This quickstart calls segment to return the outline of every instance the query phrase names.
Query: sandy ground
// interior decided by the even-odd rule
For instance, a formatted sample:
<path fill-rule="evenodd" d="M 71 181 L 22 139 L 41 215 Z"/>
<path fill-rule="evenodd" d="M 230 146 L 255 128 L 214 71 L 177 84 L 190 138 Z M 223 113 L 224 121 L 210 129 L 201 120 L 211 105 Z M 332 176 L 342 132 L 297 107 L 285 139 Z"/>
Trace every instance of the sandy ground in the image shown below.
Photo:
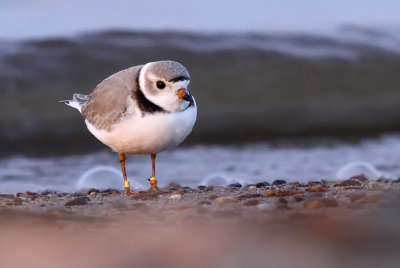
<path fill-rule="evenodd" d="M 201 187 L 194 189 L 171 184 L 162 195 L 144 193 L 128 196 L 112 190 L 101 192 L 92 189 L 87 192 L 73 194 L 48 192 L 39 194 L 27 192 L 15 195 L 0 194 L 0 268 L 17 267 L 195 267 L 400 267 L 400 181 L 369 181 L 361 176 L 342 182 L 311 182 L 305 186 L 297 183 L 266 185 L 235 187 Z"/>

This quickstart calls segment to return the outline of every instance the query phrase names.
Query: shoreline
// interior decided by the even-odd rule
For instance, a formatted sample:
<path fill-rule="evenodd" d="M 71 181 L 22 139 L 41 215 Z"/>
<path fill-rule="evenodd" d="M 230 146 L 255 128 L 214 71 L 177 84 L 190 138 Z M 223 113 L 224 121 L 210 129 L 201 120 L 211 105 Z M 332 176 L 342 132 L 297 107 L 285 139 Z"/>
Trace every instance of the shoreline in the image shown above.
<path fill-rule="evenodd" d="M 318 181 L 310 182 L 306 185 L 277 181 L 271 186 L 262 183 L 240 187 L 233 185 L 229 187 L 198 187 L 194 189 L 171 183 L 162 195 L 143 192 L 133 195 L 125 195 L 116 190 L 102 191 L 92 189 L 87 192 L 70 194 L 49 192 L 39 194 L 28 192 L 15 195 L 0 194 L 0 232 L 2 239 L 0 246 L 0 258 L 5 267 L 123 267 L 244 267 L 295 267 L 337 267 L 349 265 L 353 267 L 396 267 L 399 259 L 398 255 L 400 236 L 400 179 L 371 181 L 360 175 L 349 180 L 332 182 Z"/>

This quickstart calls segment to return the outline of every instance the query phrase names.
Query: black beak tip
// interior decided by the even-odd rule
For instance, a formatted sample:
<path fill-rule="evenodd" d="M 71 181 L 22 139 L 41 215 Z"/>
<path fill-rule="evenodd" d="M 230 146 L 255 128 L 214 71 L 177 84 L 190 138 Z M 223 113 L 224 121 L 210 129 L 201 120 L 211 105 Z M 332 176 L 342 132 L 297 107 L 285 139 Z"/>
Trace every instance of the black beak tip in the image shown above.
<path fill-rule="evenodd" d="M 192 96 L 189 94 L 185 94 L 183 97 L 183 99 L 189 102 L 193 101 L 192 100 Z"/>

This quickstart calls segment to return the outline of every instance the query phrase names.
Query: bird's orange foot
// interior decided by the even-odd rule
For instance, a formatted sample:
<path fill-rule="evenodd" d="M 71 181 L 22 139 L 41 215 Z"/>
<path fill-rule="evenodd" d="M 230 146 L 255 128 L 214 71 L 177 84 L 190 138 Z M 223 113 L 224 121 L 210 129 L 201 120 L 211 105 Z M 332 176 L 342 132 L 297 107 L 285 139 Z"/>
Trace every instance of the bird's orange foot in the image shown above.
<path fill-rule="evenodd" d="M 147 180 L 149 180 L 151 185 L 149 189 L 148 188 L 147 192 L 152 193 L 156 192 L 157 193 L 164 193 L 167 191 L 158 188 L 157 185 L 157 181 L 155 177 L 152 177 Z"/>
<path fill-rule="evenodd" d="M 124 190 L 125 195 L 134 195 L 139 193 L 128 188 L 125 188 L 125 192 Z"/>
<path fill-rule="evenodd" d="M 136 192 L 130 189 L 130 182 L 127 180 L 125 180 L 124 183 L 125 194 L 128 195 L 133 195 L 139 193 L 137 192 Z"/>

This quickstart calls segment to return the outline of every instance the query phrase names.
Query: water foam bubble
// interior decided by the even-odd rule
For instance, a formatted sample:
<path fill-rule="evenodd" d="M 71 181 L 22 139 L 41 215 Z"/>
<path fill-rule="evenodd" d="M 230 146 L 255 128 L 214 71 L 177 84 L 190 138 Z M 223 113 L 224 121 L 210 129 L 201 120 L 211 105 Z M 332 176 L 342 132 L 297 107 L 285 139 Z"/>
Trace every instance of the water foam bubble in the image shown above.
<path fill-rule="evenodd" d="M 363 175 L 369 179 L 375 180 L 382 177 L 383 173 L 378 170 L 375 166 L 371 164 L 366 162 L 356 161 L 357 162 L 352 162 L 347 164 L 340 168 L 336 175 L 337 179 L 343 180 L 355 176 L 359 175 Z"/>
<path fill-rule="evenodd" d="M 117 189 L 123 187 L 123 178 L 120 170 L 110 166 L 106 166 L 100 165 L 102 166 L 96 166 L 86 171 L 81 175 L 76 184 L 76 189 L 78 190 L 90 188 L 94 188 L 102 190 L 109 189 Z M 131 187 L 138 189 L 143 189 L 144 187 L 143 185 L 135 181 L 131 182 Z"/>

